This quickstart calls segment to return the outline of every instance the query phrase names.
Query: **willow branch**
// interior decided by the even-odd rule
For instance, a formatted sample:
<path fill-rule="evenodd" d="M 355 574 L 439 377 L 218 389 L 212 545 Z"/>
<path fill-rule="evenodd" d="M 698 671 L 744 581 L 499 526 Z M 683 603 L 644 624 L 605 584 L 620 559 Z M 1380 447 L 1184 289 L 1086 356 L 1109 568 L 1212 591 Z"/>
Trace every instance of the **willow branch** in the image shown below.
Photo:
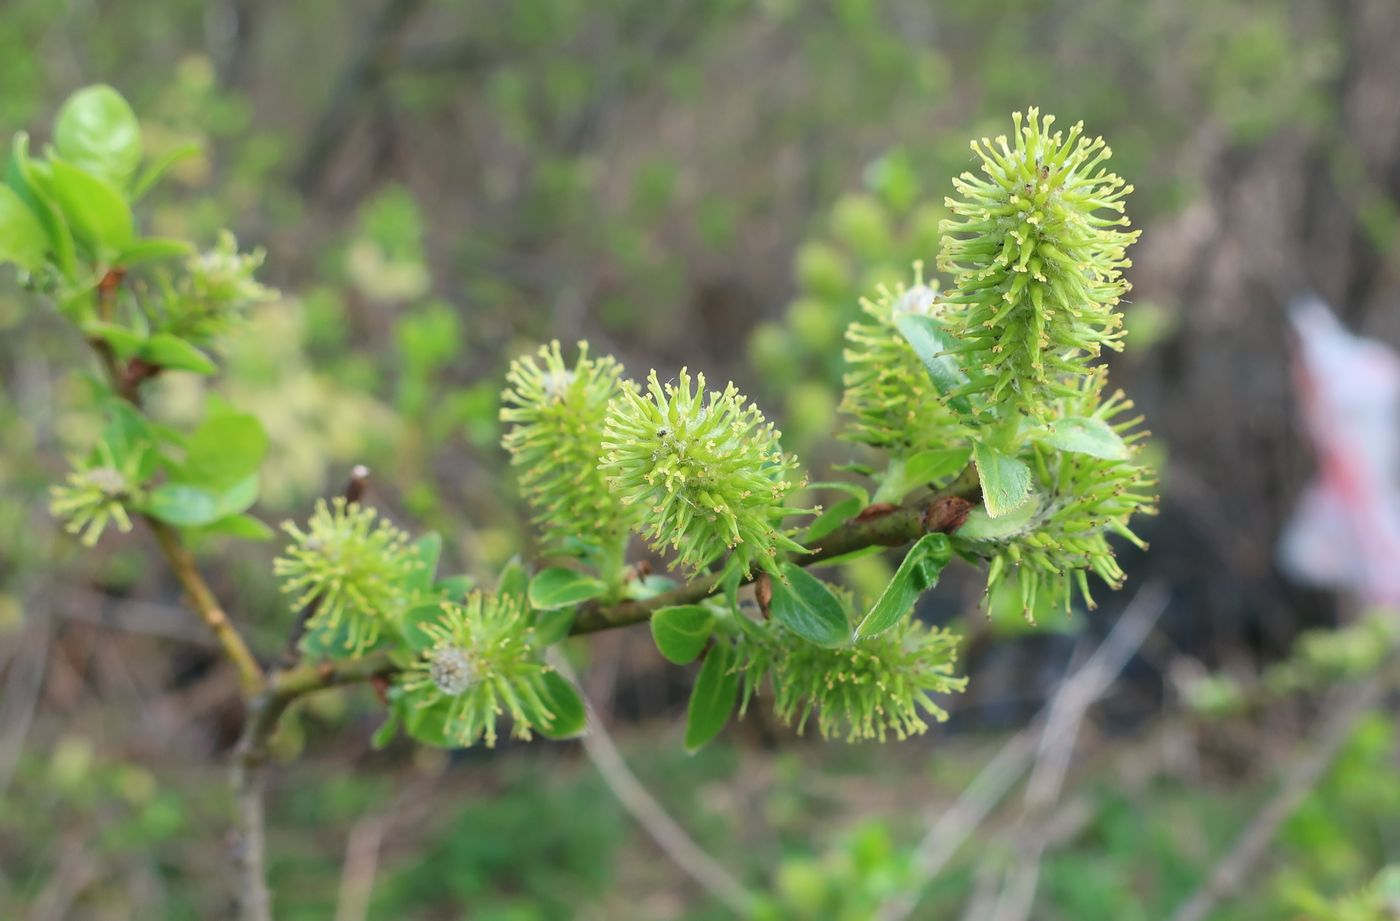
<path fill-rule="evenodd" d="M 172 570 L 183 589 L 188 603 L 212 631 L 223 650 L 238 672 L 244 696 L 249 698 L 258 693 L 265 683 L 264 672 L 240 633 L 231 622 L 196 566 L 193 556 L 181 541 L 178 533 L 174 527 L 150 516 L 144 516 L 152 529 Z"/>

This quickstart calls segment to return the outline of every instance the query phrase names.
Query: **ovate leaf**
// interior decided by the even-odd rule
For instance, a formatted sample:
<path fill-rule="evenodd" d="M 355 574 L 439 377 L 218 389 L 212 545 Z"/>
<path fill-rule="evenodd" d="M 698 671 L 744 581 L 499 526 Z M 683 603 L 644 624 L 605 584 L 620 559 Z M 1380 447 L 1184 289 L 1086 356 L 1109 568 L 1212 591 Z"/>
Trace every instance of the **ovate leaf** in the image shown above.
<path fill-rule="evenodd" d="M 142 155 L 142 143 L 139 122 L 126 100 L 109 85 L 93 85 L 78 91 L 68 98 L 57 117 L 54 129 L 54 144 L 60 156 L 85 170 L 125 188 L 139 166 Z"/>
<path fill-rule="evenodd" d="M 971 449 L 967 447 L 948 448 L 927 450 L 910 456 L 905 463 L 905 479 L 911 483 L 924 484 L 956 475 L 965 468 L 971 458 Z"/>
<path fill-rule="evenodd" d="M 187 441 L 185 458 L 176 477 L 181 481 L 220 491 L 234 485 L 256 473 L 266 454 L 268 443 L 267 437 L 259 420 L 254 415 L 232 412 L 213 412 L 203 421 Z"/>
<path fill-rule="evenodd" d="M 6 171 L 6 183 L 28 206 L 43 227 L 48 238 L 48 247 L 61 273 L 71 282 L 76 282 L 78 278 L 75 247 L 71 231 L 61 211 L 44 190 L 40 188 L 35 177 L 34 166 L 28 155 L 28 136 L 23 132 L 17 132 L 14 138 L 11 157 Z"/>
<path fill-rule="evenodd" d="M 103 257 L 115 261 L 115 255 L 130 245 L 134 236 L 134 220 L 129 206 L 122 194 L 108 181 L 60 160 L 52 160 L 48 187 L 50 194 L 60 207 L 77 238 Z"/>
<path fill-rule="evenodd" d="M 942 569 L 951 557 L 951 543 L 945 534 L 933 533 L 920 538 L 911 548 L 888 585 L 858 626 L 856 632 L 858 639 L 874 636 L 895 625 L 910 613 L 919 596 L 936 584 Z"/>
<path fill-rule="evenodd" d="M 1126 460 L 1130 455 L 1128 446 L 1106 421 L 1095 417 L 1069 417 L 1050 422 L 1042 429 L 1031 433 L 1031 437 L 1038 442 L 1065 452 L 1078 453 L 1109 460 Z"/>
<path fill-rule="evenodd" d="M 1021 460 L 1004 453 L 983 442 L 975 442 L 973 455 L 982 488 L 984 505 L 989 516 L 996 518 L 1006 514 L 1021 506 L 1029 494 L 1031 482 L 1031 469 Z"/>
<path fill-rule="evenodd" d="M 32 273 L 43 267 L 48 246 L 48 236 L 39 220 L 20 196 L 8 187 L 0 185 L 0 263 L 11 262 Z"/>
<path fill-rule="evenodd" d="M 651 630 L 657 648 L 668 661 L 681 665 L 688 664 L 698 657 L 713 632 L 713 613 L 703 605 L 682 605 L 659 609 L 651 619 Z"/>
<path fill-rule="evenodd" d="M 530 581 L 528 593 L 530 604 L 536 609 L 553 609 L 572 606 L 599 596 L 606 591 L 606 585 L 598 579 L 576 571 L 560 567 L 553 567 L 541 571 Z"/>
<path fill-rule="evenodd" d="M 850 638 L 850 623 L 844 606 L 825 584 L 798 566 L 789 563 L 782 566 L 782 574 L 786 579 L 772 579 L 773 593 L 769 611 L 774 619 L 806 640 L 818 645 L 830 647 L 844 644 Z"/>
<path fill-rule="evenodd" d="M 188 342 L 172 334 L 160 333 L 151 337 L 142 348 L 141 357 L 145 360 L 160 367 L 175 370 L 186 370 L 205 375 L 213 375 L 218 367 L 207 355 Z"/>
<path fill-rule="evenodd" d="M 925 367 L 938 392 L 947 395 L 969 381 L 954 355 L 943 353 L 957 346 L 957 341 L 932 317 L 900 311 L 895 314 L 894 321 L 897 329 L 913 349 Z M 966 397 L 960 396 L 951 399 L 948 404 L 957 412 L 967 415 L 970 411 L 970 405 Z"/>
<path fill-rule="evenodd" d="M 684 745 L 688 751 L 695 752 L 715 737 L 726 725 L 737 703 L 740 677 L 735 669 L 736 655 L 730 643 L 719 643 L 711 648 L 702 665 L 689 701 Z"/>
<path fill-rule="evenodd" d="M 542 700 L 552 716 L 550 720 L 540 719 L 536 726 L 541 735 L 553 739 L 565 739 L 579 736 L 585 731 L 587 720 L 586 707 L 580 694 L 573 684 L 556 672 L 549 672 L 543 676 Z"/>

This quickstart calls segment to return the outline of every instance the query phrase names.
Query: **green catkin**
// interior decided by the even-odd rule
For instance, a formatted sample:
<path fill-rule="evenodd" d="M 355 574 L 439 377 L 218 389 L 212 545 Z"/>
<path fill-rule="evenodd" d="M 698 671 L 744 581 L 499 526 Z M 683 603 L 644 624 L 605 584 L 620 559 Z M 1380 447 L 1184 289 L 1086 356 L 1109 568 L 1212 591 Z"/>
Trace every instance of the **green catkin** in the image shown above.
<path fill-rule="evenodd" d="M 676 383 L 661 384 L 653 370 L 645 392 L 628 382 L 614 401 L 606 423 L 601 467 L 614 494 L 633 512 L 641 530 L 657 551 L 673 550 L 681 567 L 694 574 L 729 553 L 740 571 L 775 570 L 780 552 L 806 552 L 779 527 L 782 518 L 805 511 L 786 506 L 787 495 L 802 484 L 795 457 L 781 451 L 779 431 L 729 383 L 723 391 L 706 391 L 703 373 L 693 378 L 683 368 Z"/>
<path fill-rule="evenodd" d="M 410 708 L 443 707 L 445 732 L 455 743 L 467 748 L 479 741 L 492 748 L 498 740 L 497 721 L 505 715 L 512 719 L 511 735 L 528 740 L 536 729 L 547 728 L 556 720 L 546 701 L 550 698 L 544 679 L 552 670 L 541 659 L 527 615 L 518 599 L 477 592 L 470 593 L 464 602 L 441 601 L 438 618 L 415 627 L 433 641 L 406 670 L 400 683 Z"/>
<path fill-rule="evenodd" d="M 423 565 L 403 532 L 377 515 L 375 510 L 338 497 L 331 502 L 318 501 L 305 530 L 288 521 L 282 527 L 293 540 L 283 555 L 274 561 L 274 573 L 282 582 L 282 591 L 294 596 L 293 607 L 301 609 L 315 602 L 316 610 L 307 627 L 343 631 L 345 651 L 358 655 L 375 644 L 413 598 L 406 587 L 410 578 Z"/>
<path fill-rule="evenodd" d="M 572 368 L 565 364 L 558 341 L 540 348 L 536 356 L 514 360 L 507 375 L 508 387 L 503 393 L 500 418 L 511 426 L 501 440 L 516 470 L 521 491 L 534 512 L 533 519 L 550 549 L 560 549 L 575 539 L 593 547 L 614 544 L 626 535 L 626 512 L 610 490 L 598 465 L 609 402 L 617 395 L 622 368 L 612 357 L 589 358 L 587 342 L 579 342 L 577 359 Z"/>
<path fill-rule="evenodd" d="M 938 266 L 953 276 L 954 286 L 947 296 L 949 328 L 966 344 L 967 369 L 974 375 L 965 392 L 986 392 L 992 403 L 1039 415 L 1048 399 L 1066 393 L 1065 376 L 1084 375 L 1103 348 L 1120 349 L 1123 333 L 1118 304 L 1130 288 L 1121 271 L 1131 264 L 1124 252 L 1139 234 L 1128 230 L 1122 202 L 1133 188 L 1101 165 L 1112 154 L 1101 138 L 1083 137 L 1081 124 L 1051 134 L 1054 119 L 1031 108 L 1025 118 L 1016 112 L 1014 136 L 972 142 L 983 176 L 964 173 L 952 183 L 960 197 L 945 200 L 953 218 L 942 223 L 943 241 Z"/>
<path fill-rule="evenodd" d="M 917 354 L 895 326 L 896 317 L 905 313 L 937 318 L 945 311 L 933 281 L 925 285 L 922 263 L 915 263 L 914 283 L 910 288 L 901 283 L 893 292 L 882 285 L 874 299 L 862 298 L 860 306 L 871 322 L 852 322 L 846 331 L 847 348 L 842 352 L 848 369 L 843 376 L 844 393 L 839 409 L 852 418 L 841 437 L 888 451 L 895 456 L 907 456 L 926 449 L 947 447 L 968 437 L 956 414 L 948 408 Z"/>

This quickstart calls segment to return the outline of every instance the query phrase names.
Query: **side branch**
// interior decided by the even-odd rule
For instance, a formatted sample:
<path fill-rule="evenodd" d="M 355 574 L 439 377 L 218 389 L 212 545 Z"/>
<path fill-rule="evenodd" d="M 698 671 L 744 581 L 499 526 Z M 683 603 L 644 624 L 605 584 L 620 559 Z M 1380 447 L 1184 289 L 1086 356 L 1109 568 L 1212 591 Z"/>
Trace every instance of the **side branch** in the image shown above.
<path fill-rule="evenodd" d="M 917 494 L 902 505 L 885 508 L 873 506 L 823 538 L 812 553 L 792 556 L 792 562 L 805 567 L 814 566 L 871 547 L 896 547 L 912 542 L 927 533 L 936 532 L 951 533 L 961 526 L 972 503 L 980 498 L 980 486 L 974 468 L 969 466 L 953 483 L 941 490 Z M 570 632 L 576 636 L 647 621 L 655 611 L 671 606 L 698 603 L 720 589 L 718 575 L 708 575 L 692 582 L 645 600 L 627 601 L 612 605 L 587 605 L 580 610 Z"/>
<path fill-rule="evenodd" d="M 180 540 L 178 533 L 172 526 L 149 516 L 145 516 L 160 545 L 169 564 L 185 592 L 189 604 L 212 631 L 227 656 L 237 669 L 245 698 L 250 698 L 261 690 L 265 682 L 264 672 L 241 635 L 231 622 L 197 568 L 193 556 Z"/>

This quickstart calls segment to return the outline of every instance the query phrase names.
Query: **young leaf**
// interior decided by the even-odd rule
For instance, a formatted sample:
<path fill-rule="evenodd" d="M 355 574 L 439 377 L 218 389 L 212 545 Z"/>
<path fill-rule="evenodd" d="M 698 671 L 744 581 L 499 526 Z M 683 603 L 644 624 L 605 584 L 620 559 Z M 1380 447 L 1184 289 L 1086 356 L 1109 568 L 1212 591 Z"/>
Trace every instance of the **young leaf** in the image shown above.
<path fill-rule="evenodd" d="M 6 183 L 28 206 L 45 230 L 48 237 L 48 246 L 61 273 L 71 282 L 77 282 L 78 276 L 75 248 L 71 231 L 60 209 L 36 183 L 33 166 L 28 156 L 28 136 L 22 131 L 15 135 L 6 175 Z"/>
<path fill-rule="evenodd" d="M 535 632 L 534 641 L 539 647 L 546 647 L 564 640 L 569 634 L 576 615 L 576 609 L 571 607 L 550 610 L 536 610 L 531 613 Z"/>
<path fill-rule="evenodd" d="M 414 544 L 415 551 L 422 563 L 421 567 L 414 570 L 405 583 L 405 588 L 426 593 L 434 585 L 442 550 L 442 537 L 435 532 L 428 532 L 419 537 Z"/>
<path fill-rule="evenodd" d="M 138 353 L 145 342 L 145 337 L 138 332 L 117 324 L 95 320 L 91 320 L 82 324 L 83 333 L 89 338 L 104 341 L 110 346 L 119 358 L 126 359 Z"/>
<path fill-rule="evenodd" d="M 184 258 L 195 251 L 188 242 L 176 239 L 156 238 L 145 238 L 131 242 L 119 251 L 113 260 L 117 264 L 127 268 L 148 262 Z"/>
<path fill-rule="evenodd" d="M 1025 501 L 1029 494 L 1031 482 L 1031 472 L 1029 467 L 1017 458 L 1007 455 L 980 440 L 974 444 L 973 455 L 981 484 L 984 504 L 989 516 L 996 518 L 1015 510 Z"/>
<path fill-rule="evenodd" d="M 160 367 L 175 370 L 186 370 L 205 375 L 212 375 L 217 371 L 217 367 L 211 359 L 196 347 L 172 334 L 160 333 L 151 337 L 142 348 L 141 357 L 145 360 Z"/>
<path fill-rule="evenodd" d="M 498 578 L 497 585 L 497 593 L 503 598 L 515 598 L 523 608 L 529 605 L 528 596 L 529 577 L 518 557 L 512 557 L 504 566 Z"/>
<path fill-rule="evenodd" d="M 1127 445 L 1108 423 L 1102 419 L 1094 417 L 1068 417 L 1048 423 L 1044 429 L 1032 432 L 1030 437 L 1038 442 L 1066 452 L 1078 453 L 1108 460 L 1126 460 L 1130 455 Z"/>
<path fill-rule="evenodd" d="M 218 497 L 204 488 L 184 483 L 165 483 L 155 488 L 149 493 L 144 509 L 150 515 L 164 522 L 181 527 L 193 527 L 211 524 L 221 518 Z"/>
<path fill-rule="evenodd" d="M 137 201 L 159 182 L 170 168 L 181 161 L 200 154 L 201 150 L 200 145 L 191 143 L 176 148 L 157 158 L 150 163 L 133 184 L 130 199 Z"/>
<path fill-rule="evenodd" d="M 1043 508 L 1044 498 L 1039 492 L 1033 490 L 1026 501 L 1013 511 L 997 518 L 991 518 L 984 508 L 978 507 L 970 511 L 965 522 L 955 533 L 956 540 L 989 541 L 1006 540 L 1028 532 L 1033 527 L 1036 517 Z"/>
<path fill-rule="evenodd" d="M 552 739 L 565 739 L 579 736 L 584 732 L 587 722 L 586 708 L 579 692 L 571 683 L 556 672 L 551 671 L 542 676 L 541 698 L 553 717 L 549 722 L 540 718 L 535 727 L 544 737 Z"/>
<path fill-rule="evenodd" d="M 217 520 L 201 529 L 202 534 L 230 536 L 253 541 L 268 541 L 276 535 L 273 529 L 258 519 L 245 514 L 233 514 Z"/>
<path fill-rule="evenodd" d="M 538 609 L 554 609 L 572 606 L 602 595 L 607 587 L 602 581 L 577 571 L 560 567 L 553 567 L 541 571 L 530 581 L 528 593 L 531 606 Z"/>
<path fill-rule="evenodd" d="M 729 643 L 720 643 L 711 648 L 702 665 L 689 701 L 685 737 L 685 748 L 693 753 L 713 739 L 726 725 L 737 702 L 740 678 L 735 668 L 735 653 Z"/>
<path fill-rule="evenodd" d="M 868 504 L 859 497 L 851 496 L 839 501 L 823 511 L 821 515 L 815 520 L 804 534 L 803 542 L 810 545 L 815 543 L 832 532 L 847 520 L 860 512 Z"/>
<path fill-rule="evenodd" d="M 939 393 L 946 395 L 969 381 L 959 364 L 955 356 L 943 353 L 957 346 L 957 341 L 933 318 L 914 313 L 899 311 L 894 318 L 896 327 L 920 359 Z M 970 405 L 966 397 L 960 396 L 949 399 L 948 404 L 957 412 L 964 415 L 970 413 Z"/>
<path fill-rule="evenodd" d="M 423 628 L 425 624 L 429 625 L 437 623 L 443 617 L 443 605 L 438 602 L 429 602 L 412 607 L 401 615 L 399 623 L 399 630 L 405 644 L 415 653 L 422 653 L 432 649 L 437 640 Z"/>
<path fill-rule="evenodd" d="M 44 265 L 48 239 L 43 226 L 18 194 L 6 186 L 0 186 L 0 263 L 12 262 L 28 272 L 38 271 Z"/>
<path fill-rule="evenodd" d="M 971 449 L 966 447 L 934 449 L 917 453 L 907 459 L 905 463 L 904 477 L 909 483 L 922 484 L 956 475 L 965 468 L 971 457 Z"/>
<path fill-rule="evenodd" d="M 787 562 L 780 568 L 786 580 L 772 579 L 773 593 L 769 611 L 774 619 L 806 640 L 818 645 L 830 647 L 844 644 L 850 638 L 850 623 L 844 606 L 825 584 L 798 566 Z"/>
<path fill-rule="evenodd" d="M 680 665 L 688 664 L 698 657 L 713 632 L 713 613 L 703 605 L 680 605 L 661 609 L 655 612 L 650 622 L 651 630 L 657 648 L 668 661 Z"/>
<path fill-rule="evenodd" d="M 78 239 L 86 242 L 93 251 L 109 259 L 129 245 L 134 237 L 134 221 L 129 205 L 119 191 L 109 182 L 60 160 L 52 160 L 48 187 L 51 195 L 61 208 Z"/>
<path fill-rule="evenodd" d="M 241 482 L 256 473 L 266 454 L 269 442 L 261 424 L 254 415 L 232 412 L 213 412 L 201 423 L 187 442 L 185 458 L 175 478 L 181 481 L 218 491 L 222 491 Z"/>
<path fill-rule="evenodd" d="M 910 613 L 919 596 L 936 584 L 940 573 L 951 557 L 951 544 L 947 535 L 935 533 L 926 535 L 913 545 L 890 582 L 856 629 L 855 634 L 858 639 L 872 637 L 892 627 Z"/>
<path fill-rule="evenodd" d="M 109 85 L 94 85 L 75 92 L 64 104 L 56 119 L 53 140 L 59 155 L 83 169 L 124 187 L 138 168 L 142 155 L 142 143 L 139 122 L 125 99 Z"/>

